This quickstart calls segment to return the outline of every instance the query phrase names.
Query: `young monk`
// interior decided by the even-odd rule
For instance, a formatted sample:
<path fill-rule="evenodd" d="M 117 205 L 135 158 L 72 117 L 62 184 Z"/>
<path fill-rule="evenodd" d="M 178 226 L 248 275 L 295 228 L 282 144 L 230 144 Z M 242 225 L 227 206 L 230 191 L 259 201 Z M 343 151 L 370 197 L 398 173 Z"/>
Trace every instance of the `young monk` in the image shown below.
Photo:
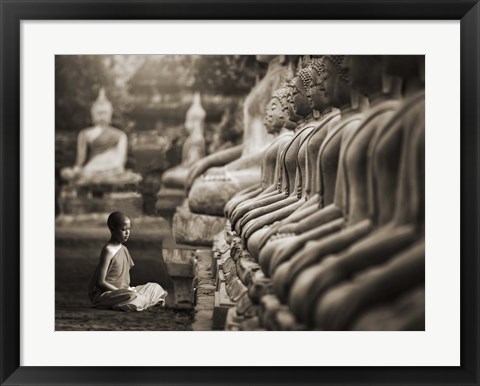
<path fill-rule="evenodd" d="M 130 227 L 131 223 L 129 218 L 121 212 L 112 212 L 108 218 L 107 223 L 111 236 L 107 244 L 101 249 L 100 260 L 89 286 L 89 297 L 95 308 L 129 311 L 142 311 L 157 304 L 165 305 L 165 298 L 168 293 L 158 283 L 149 283 L 135 287 L 130 287 L 130 279 L 129 270 L 135 265 L 127 248 L 122 244 L 128 240 L 130 233 Z"/>

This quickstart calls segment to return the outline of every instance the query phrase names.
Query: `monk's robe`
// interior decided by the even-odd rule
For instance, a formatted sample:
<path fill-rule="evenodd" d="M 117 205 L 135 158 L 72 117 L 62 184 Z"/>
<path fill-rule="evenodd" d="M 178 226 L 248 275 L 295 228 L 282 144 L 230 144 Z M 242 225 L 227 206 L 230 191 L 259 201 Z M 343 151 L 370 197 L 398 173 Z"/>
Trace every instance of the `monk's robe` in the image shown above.
<path fill-rule="evenodd" d="M 149 283 L 135 287 L 130 287 L 130 278 L 129 271 L 135 265 L 127 249 L 123 244 L 113 257 L 107 270 L 105 281 L 119 289 L 112 291 L 105 291 L 97 286 L 100 264 L 96 269 L 89 286 L 89 297 L 95 308 L 108 309 L 127 311 L 142 311 L 155 305 L 160 302 L 164 302 L 168 293 L 157 283 Z"/>

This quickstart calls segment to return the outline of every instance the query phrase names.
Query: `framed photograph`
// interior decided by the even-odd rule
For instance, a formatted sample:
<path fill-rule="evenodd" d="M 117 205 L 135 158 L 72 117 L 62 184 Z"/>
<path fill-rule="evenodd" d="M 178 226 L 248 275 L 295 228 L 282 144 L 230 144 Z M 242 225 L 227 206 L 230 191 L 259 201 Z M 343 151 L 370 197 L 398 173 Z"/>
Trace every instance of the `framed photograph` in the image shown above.
<path fill-rule="evenodd" d="M 183 384 L 379 384 L 479 385 L 479 294 L 478 215 L 480 6 L 477 1 L 288 1 L 272 2 L 162 1 L 0 1 L 1 26 L 1 319 L 1 385 L 38 384 Z"/>

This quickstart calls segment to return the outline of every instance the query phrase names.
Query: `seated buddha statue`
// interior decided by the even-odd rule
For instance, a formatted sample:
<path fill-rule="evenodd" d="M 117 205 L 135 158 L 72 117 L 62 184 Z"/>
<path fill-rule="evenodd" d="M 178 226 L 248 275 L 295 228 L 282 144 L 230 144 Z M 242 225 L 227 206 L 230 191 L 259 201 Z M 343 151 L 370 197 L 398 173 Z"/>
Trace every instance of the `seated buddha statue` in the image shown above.
<path fill-rule="evenodd" d="M 289 119 L 294 121 L 296 125 L 294 131 L 294 136 L 291 138 L 289 143 L 285 146 L 280 155 L 281 168 L 279 170 L 278 175 L 278 179 L 258 195 L 235 206 L 231 212 L 230 219 L 232 222 L 232 230 L 239 226 L 236 220 L 241 218 L 245 213 L 259 205 L 270 203 L 285 197 L 284 189 L 286 189 L 287 179 L 284 164 L 285 154 L 290 150 L 292 141 L 293 143 L 299 132 L 303 129 L 305 122 L 304 117 L 297 115 L 291 115 L 292 108 L 289 101 L 291 96 L 290 94 L 291 82 L 289 82 L 286 87 L 287 91 L 287 95 L 286 97 L 288 105 L 288 113 Z M 237 231 L 238 235 L 240 232 L 238 229 Z"/>
<path fill-rule="evenodd" d="M 265 154 L 262 165 L 262 174 L 261 183 L 246 189 L 236 194 L 225 206 L 225 212 L 227 216 L 235 209 L 237 205 L 261 194 L 268 194 L 274 190 L 275 182 L 279 180 L 280 176 L 280 170 L 279 163 L 283 149 L 290 141 L 293 135 L 292 131 L 297 125 L 288 120 L 288 109 L 286 105 L 286 98 L 288 90 L 282 87 L 274 92 L 271 100 L 267 106 L 264 122 L 266 131 L 277 136 L 268 148 Z"/>
<path fill-rule="evenodd" d="M 362 111 L 365 107 L 365 99 L 352 91 L 348 84 L 348 72 L 340 65 L 343 60 L 343 56 L 328 56 L 323 58 L 324 62 L 324 71 L 314 70 L 309 92 L 312 99 L 312 106 L 320 105 L 321 101 L 320 96 L 325 92 L 330 105 L 340 109 L 341 116 L 333 124 L 328 126 L 328 132 L 319 149 L 312 136 L 310 151 L 316 156 L 311 158 L 317 162 L 311 163 L 310 170 L 317 175 L 308 194 L 312 191 L 316 192 L 303 206 L 281 221 L 273 226 L 262 238 L 265 239 L 274 234 L 280 225 L 288 224 L 288 220 L 295 223 L 313 213 L 317 213 L 319 206 L 324 213 L 322 219 L 326 225 L 313 230 L 316 234 L 306 233 L 307 237 L 316 238 L 324 236 L 340 230 L 343 224 L 342 212 L 340 208 L 342 204 L 341 176 L 337 176 L 337 164 L 342 157 L 344 141 L 351 131 L 359 125 L 363 118 Z M 291 248 L 291 253 L 301 248 L 302 242 L 299 237 L 282 234 L 282 238 L 262 244 L 261 238 L 259 244 L 260 251 L 259 260 L 262 271 L 257 271 L 253 279 L 253 284 L 249 289 L 250 298 L 258 300 L 271 291 L 270 268 L 270 258 L 277 247 L 287 250 Z M 323 191 L 331 192 L 332 188 L 335 193 L 335 197 L 331 199 L 332 193 L 327 193 L 324 200 L 320 198 Z"/>
<path fill-rule="evenodd" d="M 379 226 L 373 233 L 354 245 L 343 253 L 329 257 L 330 261 L 327 265 L 325 260 L 310 271 L 310 278 L 298 276 L 298 283 L 301 279 L 308 288 L 300 292 L 312 291 L 313 309 L 309 316 L 315 327 L 322 329 L 346 329 L 353 328 L 354 320 L 371 307 L 387 303 L 393 304 L 396 298 L 406 291 L 410 291 L 424 284 L 425 274 L 424 249 L 425 137 L 425 101 L 422 74 L 424 57 L 388 57 L 387 62 L 389 71 L 397 74 L 405 80 L 405 99 L 402 107 L 379 137 L 372 149 L 372 165 L 375 173 L 372 173 L 372 217 Z M 396 157 L 398 182 L 394 192 L 388 189 L 392 181 L 391 170 Z M 410 305 L 410 312 L 417 316 L 425 313 L 421 301 Z M 396 200 L 386 200 L 384 194 L 389 192 Z M 414 71 L 415 67 L 421 71 Z M 392 157 L 391 153 L 398 154 Z"/>
<path fill-rule="evenodd" d="M 200 168 L 194 168 L 194 172 L 188 176 L 191 186 L 188 196 L 190 210 L 195 213 L 222 216 L 225 205 L 234 194 L 245 188 L 260 182 L 261 176 L 261 165 L 264 152 L 273 139 L 272 135 L 266 132 L 263 127 L 263 120 L 266 106 L 269 101 L 274 90 L 278 89 L 287 75 L 286 59 L 282 56 L 270 57 L 257 56 L 258 61 L 268 61 L 268 69 L 266 74 L 251 91 L 244 102 L 244 138 L 243 147 L 236 149 L 235 155 L 242 154 L 238 159 L 232 157 L 230 162 L 220 167 L 212 167 L 216 163 L 207 163 Z M 211 168 L 205 170 L 205 166 Z M 215 162 L 213 156 L 211 160 Z"/>
<path fill-rule="evenodd" d="M 231 221 L 238 233 L 243 235 L 243 227 L 251 220 L 253 220 L 265 213 L 295 202 L 299 200 L 295 187 L 295 178 L 297 178 L 298 167 L 297 162 L 298 151 L 314 127 L 311 123 L 313 119 L 311 109 L 305 96 L 294 90 L 292 97 L 293 104 L 296 114 L 307 118 L 303 121 L 299 122 L 294 136 L 283 152 L 282 159 L 282 186 L 276 191 L 274 195 L 267 197 L 260 197 L 237 207 L 233 214 Z M 298 78 L 294 78 L 291 89 L 299 90 L 296 85 Z"/>
<path fill-rule="evenodd" d="M 190 167 L 196 162 L 205 156 L 204 124 L 206 113 L 201 104 L 200 94 L 196 92 L 193 97 L 193 102 L 186 114 L 185 127 L 189 135 L 183 144 L 182 155 L 182 163 L 165 171 L 162 177 L 162 187 L 184 189 L 186 180 Z"/>
<path fill-rule="evenodd" d="M 273 276 L 273 283 L 276 295 L 283 301 L 287 300 L 291 284 L 300 272 L 319 261 L 329 254 L 339 252 L 368 234 L 372 231 L 373 227 L 372 221 L 369 215 L 367 174 L 368 170 L 368 151 L 371 140 L 380 129 L 388 122 L 399 107 L 398 95 L 384 93 L 382 81 L 383 76 L 381 61 L 379 57 L 355 56 L 349 59 L 357 63 L 351 68 L 362 69 L 358 75 L 351 69 L 352 86 L 358 87 L 359 91 L 369 96 L 371 103 L 369 111 L 361 123 L 351 132 L 345 144 L 343 157 L 338 162 L 343 171 L 338 173 L 344 180 L 342 188 L 344 192 L 345 202 L 343 210 L 344 223 L 341 230 L 320 238 L 316 238 L 307 242 L 302 249 L 290 256 L 286 256 L 281 251 L 272 257 L 273 264 L 277 266 Z M 318 224 L 317 230 L 325 224 Z"/>
<path fill-rule="evenodd" d="M 301 205 L 292 205 L 281 210 L 288 218 L 295 213 L 300 213 L 304 216 L 319 205 L 318 194 L 312 194 L 318 190 L 316 185 L 321 182 L 327 192 L 325 201 L 329 204 L 332 200 L 331 185 L 335 184 L 337 165 L 338 161 L 341 135 L 341 129 L 334 129 L 342 118 L 339 110 L 331 106 L 335 105 L 332 92 L 326 93 L 323 87 L 310 88 L 314 78 L 321 78 L 325 76 L 325 66 L 329 67 L 329 60 L 326 56 L 320 59 L 314 59 L 311 63 L 311 76 L 300 85 L 306 94 L 314 111 L 320 111 L 319 117 L 315 120 L 316 126 L 303 145 L 303 149 L 298 154 L 298 161 L 300 172 L 296 184 L 296 190 L 301 198 Z M 259 250 L 263 246 L 262 239 L 270 232 L 272 221 L 261 229 L 257 223 L 250 230 L 250 234 L 246 233 L 248 249 L 251 255 L 258 257 Z M 323 166 L 324 170 L 322 174 L 323 181 L 317 181 L 319 158 L 324 158 Z M 273 216 L 278 215 L 274 211 Z M 268 214 L 265 219 L 269 218 Z"/>
<path fill-rule="evenodd" d="M 141 176 L 125 169 L 127 158 L 128 139 L 126 133 L 119 129 L 110 126 L 113 111 L 112 106 L 106 95 L 104 88 L 100 89 L 99 94 L 91 109 L 92 119 L 94 126 L 81 130 L 77 138 L 77 148 L 76 161 L 74 167 L 66 167 L 61 170 L 61 177 L 66 180 L 75 185 L 104 184 L 135 184 L 141 181 Z"/>
<path fill-rule="evenodd" d="M 319 219 L 315 219 L 314 224 L 327 224 L 323 228 L 317 229 L 313 226 L 315 234 L 307 233 L 301 236 L 313 238 L 320 237 L 339 229 L 343 223 L 342 216 L 342 210 L 343 202 L 341 185 L 343 181 L 342 169 L 338 167 L 339 159 L 343 158 L 345 140 L 353 129 L 359 125 L 363 118 L 361 110 L 365 103 L 354 92 L 351 98 L 352 93 L 348 83 L 348 74 L 340 64 L 342 57 L 328 57 L 323 57 L 325 64 L 325 76 L 321 77 L 320 71 L 314 71 L 311 87 L 312 102 L 316 104 L 320 103 L 315 96 L 322 90 L 326 90 L 331 105 L 340 108 L 341 116 L 329 130 L 328 135 L 319 148 L 311 147 L 316 157 L 311 157 L 317 161 L 310 166 L 311 170 L 317 177 L 311 185 L 317 199 L 317 204 L 301 208 L 271 228 L 260 242 L 261 251 L 259 257 L 259 261 L 265 274 L 269 276 L 276 265 L 270 264 L 272 256 L 278 250 L 284 250 L 290 254 L 298 250 L 305 242 L 294 233 L 295 228 L 290 225 L 297 225 L 300 220 L 309 219 L 320 212 L 322 213 Z M 265 240 L 284 228 L 290 226 L 290 233 L 281 233 L 282 237 L 268 242 Z M 342 174 L 337 176 L 337 168 Z M 356 102 L 350 105 L 349 101 Z M 280 259 L 276 264 L 281 263 Z"/>

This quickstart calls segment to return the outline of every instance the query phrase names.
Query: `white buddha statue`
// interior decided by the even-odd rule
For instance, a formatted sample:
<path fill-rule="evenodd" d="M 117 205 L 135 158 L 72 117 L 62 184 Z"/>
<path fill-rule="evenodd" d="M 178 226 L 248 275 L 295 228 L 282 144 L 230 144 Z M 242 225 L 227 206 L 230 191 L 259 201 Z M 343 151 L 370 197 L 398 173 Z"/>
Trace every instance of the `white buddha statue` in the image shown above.
<path fill-rule="evenodd" d="M 61 175 L 63 179 L 73 182 L 74 184 L 83 185 L 99 183 L 116 184 L 136 183 L 142 180 L 141 176 L 129 170 L 125 170 L 125 166 L 127 159 L 128 139 L 126 133 L 121 130 L 114 127 L 110 126 L 112 115 L 112 105 L 106 96 L 105 90 L 101 88 L 98 97 L 91 109 L 92 119 L 94 126 L 81 130 L 77 139 L 77 149 L 76 162 L 73 167 L 66 167 L 61 170 Z"/>
<path fill-rule="evenodd" d="M 192 104 L 186 113 L 185 126 L 189 135 L 183 145 L 182 156 L 182 160 L 181 164 L 166 170 L 162 177 L 162 187 L 166 188 L 181 189 L 183 196 L 183 191 L 185 187 L 185 183 L 191 166 L 205 156 L 205 147 L 204 130 L 206 113 L 201 104 L 200 92 L 194 92 Z"/>

